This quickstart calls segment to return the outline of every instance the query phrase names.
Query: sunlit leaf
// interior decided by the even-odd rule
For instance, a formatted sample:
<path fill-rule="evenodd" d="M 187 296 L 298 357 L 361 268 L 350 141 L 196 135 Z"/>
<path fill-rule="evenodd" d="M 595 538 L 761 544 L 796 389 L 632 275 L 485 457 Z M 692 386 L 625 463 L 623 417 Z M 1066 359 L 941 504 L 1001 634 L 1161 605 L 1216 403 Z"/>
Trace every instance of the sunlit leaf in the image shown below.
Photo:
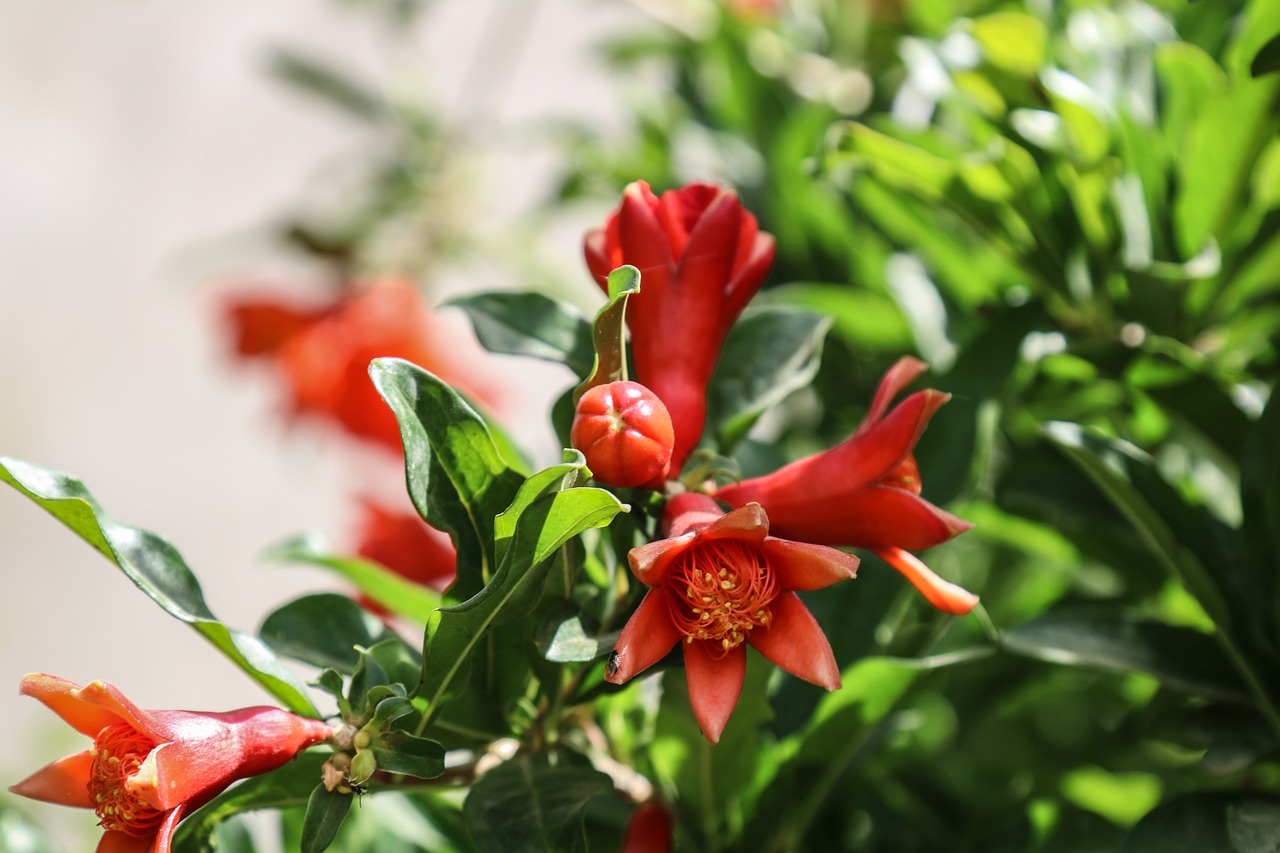
<path fill-rule="evenodd" d="M 594 356 L 590 322 L 574 308 L 537 292 L 493 292 L 459 297 L 446 303 L 463 309 L 472 320 L 478 340 L 491 352 L 529 356 L 564 364 L 578 377 L 585 376 L 591 369 Z"/>

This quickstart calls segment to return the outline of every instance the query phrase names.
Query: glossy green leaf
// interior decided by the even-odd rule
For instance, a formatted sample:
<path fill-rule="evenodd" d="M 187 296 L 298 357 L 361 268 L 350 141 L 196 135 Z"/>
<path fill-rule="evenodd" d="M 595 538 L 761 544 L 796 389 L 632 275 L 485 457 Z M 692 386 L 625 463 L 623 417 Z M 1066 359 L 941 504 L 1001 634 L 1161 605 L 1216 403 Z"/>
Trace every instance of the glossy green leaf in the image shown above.
<path fill-rule="evenodd" d="M 444 772 L 445 749 L 438 742 L 414 736 L 404 731 L 390 731 L 375 742 L 373 749 L 380 770 L 426 779 L 434 778 Z"/>
<path fill-rule="evenodd" d="M 342 824 L 351 808 L 354 797 L 350 794 L 343 794 L 336 791 L 327 791 L 323 785 L 318 785 L 312 792 L 307 802 L 301 837 L 301 853 L 323 853 L 335 839 Z"/>
<path fill-rule="evenodd" d="M 1045 25 L 1037 18 L 1021 12 L 999 12 L 976 18 L 970 22 L 969 31 L 978 42 L 987 61 L 998 68 L 1023 76 L 1031 76 L 1043 67 L 1046 61 L 1046 50 L 1048 35 Z"/>
<path fill-rule="evenodd" d="M 421 622 L 425 621 L 430 612 L 441 605 L 441 595 L 433 589 L 412 582 L 379 564 L 362 558 L 335 554 L 323 538 L 313 534 L 303 534 L 272 546 L 262 555 L 265 560 L 284 563 L 300 563 L 325 567 L 350 581 L 360 592 L 389 611 Z"/>
<path fill-rule="evenodd" d="M 625 311 L 628 298 L 641 290 L 641 273 L 634 267 L 625 265 L 612 271 L 608 277 L 608 303 L 597 313 L 592 326 L 592 340 L 595 357 L 590 373 L 575 390 L 573 398 L 575 402 L 588 390 L 599 385 L 628 379 L 627 364 Z"/>
<path fill-rule="evenodd" d="M 420 514 L 432 526 L 449 533 L 458 552 L 458 575 L 450 594 L 461 599 L 474 594 L 487 582 L 497 565 L 493 542 L 493 518 L 510 504 L 523 479 L 507 462 L 496 446 L 485 420 L 455 391 L 437 377 L 408 362 L 397 359 L 374 359 L 369 368 L 376 388 L 398 418 L 404 446 L 407 484 L 411 499 Z"/>
<path fill-rule="evenodd" d="M 792 392 L 809 384 L 820 366 L 823 342 L 832 322 L 828 318 L 805 311 L 782 308 L 768 308 L 745 314 L 730 330 L 708 392 L 708 422 L 716 432 L 721 453 L 729 453 L 764 413 L 781 402 Z"/>
<path fill-rule="evenodd" d="M 1153 676 L 1170 687 L 1196 695 L 1235 701 L 1246 698 L 1247 692 L 1212 637 L 1193 630 L 1128 617 L 1112 611 L 1087 609 L 1053 612 L 1006 631 L 1001 638 L 1001 646 L 1009 652 L 1067 666 L 1085 666 L 1121 672 L 1139 672 Z"/>
<path fill-rule="evenodd" d="M 264 620 L 259 633 L 263 640 L 280 654 L 320 667 L 326 667 L 348 674 L 354 671 L 358 658 L 355 646 L 367 647 L 391 636 L 383 622 L 348 597 L 332 593 L 321 593 L 301 597 L 277 609 Z"/>
<path fill-rule="evenodd" d="M 222 823 L 239 814 L 264 809 L 281 809 L 300 806 L 306 803 L 321 775 L 321 767 L 329 756 L 325 753 L 309 751 L 279 769 L 247 779 L 223 792 L 184 819 L 175 834 L 173 848 L 174 853 L 212 853 L 220 849 L 214 845 L 214 833 Z"/>
<path fill-rule="evenodd" d="M 480 853 L 573 853 L 586 850 L 583 822 L 584 809 L 592 799 L 610 794 L 614 788 L 609 777 L 591 768 L 563 764 L 551 765 L 543 756 L 528 756 L 508 761 L 492 769 L 473 785 L 464 805 L 464 818 Z"/>
<path fill-rule="evenodd" d="M 572 486 L 585 475 L 581 455 L 573 452 L 574 461 L 549 468 L 530 477 L 495 525 L 508 542 L 499 568 L 488 585 L 468 601 L 436 612 L 428 623 L 421 683 L 418 695 L 427 700 L 430 714 L 435 715 L 442 700 L 460 686 L 454 681 L 481 638 L 493 628 L 526 615 L 540 596 L 551 556 L 572 537 L 587 529 L 606 526 L 617 513 L 628 510 L 612 493 L 601 489 Z"/>
<path fill-rule="evenodd" d="M 620 631 L 615 631 L 599 636 L 591 635 L 582 623 L 580 614 L 570 605 L 563 609 L 557 609 L 550 614 L 536 632 L 534 639 L 539 651 L 547 660 L 555 662 L 585 662 L 598 659 L 608 654 L 616 644 Z"/>
<path fill-rule="evenodd" d="M 459 297 L 444 304 L 462 308 L 472 321 L 479 342 L 490 352 L 529 356 L 563 364 L 580 377 L 586 376 L 592 368 L 594 353 L 591 323 L 574 308 L 537 292 L 493 292 Z"/>
<path fill-rule="evenodd" d="M 147 531 L 123 525 L 107 516 L 80 481 L 64 474 L 6 457 L 0 457 L 0 478 L 31 499 L 99 551 L 166 612 L 193 627 L 287 708 L 303 715 L 319 716 L 304 687 L 260 639 L 223 625 L 208 608 L 198 581 L 172 544 Z"/>

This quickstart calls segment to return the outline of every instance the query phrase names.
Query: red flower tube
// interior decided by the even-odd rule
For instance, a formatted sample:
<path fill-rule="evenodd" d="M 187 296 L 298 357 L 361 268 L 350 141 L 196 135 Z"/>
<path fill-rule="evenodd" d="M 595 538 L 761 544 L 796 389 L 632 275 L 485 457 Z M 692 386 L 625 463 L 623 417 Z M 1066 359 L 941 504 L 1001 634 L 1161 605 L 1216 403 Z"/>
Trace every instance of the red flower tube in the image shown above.
<path fill-rule="evenodd" d="M 587 263 L 599 286 L 606 289 L 608 272 L 625 264 L 635 265 L 642 274 L 641 292 L 628 301 L 627 318 L 637 381 L 653 390 L 670 411 L 675 433 L 675 447 L 669 474 L 677 476 L 686 456 L 697 446 L 705 425 L 706 391 L 729 328 L 761 285 L 775 254 L 773 236 L 759 231 L 755 217 L 743 208 L 734 191 L 712 184 L 696 183 L 655 196 L 643 180 L 627 186 L 621 204 L 602 228 L 589 232 L 584 243 Z"/>
<path fill-rule="evenodd" d="M 791 674 L 831 690 L 840 687 L 839 673 L 831 648 L 815 619 L 793 591 L 823 588 L 856 575 L 857 557 L 828 547 L 769 537 L 770 521 L 759 504 L 749 504 L 726 514 L 708 495 L 684 493 L 669 501 L 661 525 L 667 538 L 632 549 L 628 558 L 632 573 L 650 589 L 621 633 L 605 674 L 608 681 L 619 685 L 655 664 L 678 644 L 682 645 L 691 705 L 702 732 L 713 743 L 717 742 L 739 698 L 745 673 L 746 643 Z"/>
<path fill-rule="evenodd" d="M 721 487 L 714 496 L 734 507 L 757 502 L 768 512 L 774 532 L 789 538 L 835 546 L 852 546 L 870 549 L 904 575 L 935 607 L 954 614 L 966 614 L 977 604 L 977 597 L 935 575 L 909 551 L 927 549 L 970 529 L 973 525 L 920 498 L 921 484 L 913 450 L 933 414 L 951 395 L 934 390 L 917 391 L 888 412 L 891 401 L 927 367 L 922 361 L 908 357 L 899 360 L 883 377 L 865 420 L 849 439 L 832 449 L 801 459 L 770 474 Z"/>
<path fill-rule="evenodd" d="M 91 748 L 53 763 L 10 788 L 12 793 L 56 804 L 95 809 L 105 833 L 97 847 L 97 853 L 168 853 L 178 821 L 237 780 L 264 773 L 284 765 L 303 749 L 330 739 L 329 725 L 272 707 L 254 707 L 223 713 L 139 709 L 114 686 L 96 680 L 83 688 L 53 675 L 33 674 L 23 677 L 19 693 L 36 697 L 75 729 L 95 740 Z"/>

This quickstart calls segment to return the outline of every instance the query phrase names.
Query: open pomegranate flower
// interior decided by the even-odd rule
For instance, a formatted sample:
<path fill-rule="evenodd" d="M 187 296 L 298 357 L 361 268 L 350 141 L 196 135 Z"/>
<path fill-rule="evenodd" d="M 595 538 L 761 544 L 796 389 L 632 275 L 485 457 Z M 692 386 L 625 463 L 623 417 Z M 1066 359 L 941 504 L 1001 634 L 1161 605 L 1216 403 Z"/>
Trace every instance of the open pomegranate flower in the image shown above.
<path fill-rule="evenodd" d="M 602 228 L 587 233 L 584 250 L 590 271 L 603 290 L 610 271 L 625 264 L 636 266 L 642 274 L 641 292 L 629 299 L 626 312 L 637 381 L 651 389 L 669 409 L 675 433 L 675 446 L 669 473 L 676 478 L 686 457 L 698 444 L 705 426 L 706 390 L 730 327 L 761 285 L 776 252 L 772 236 L 759 231 L 755 217 L 743 208 L 734 191 L 713 184 L 696 183 L 656 196 L 645 181 L 636 181 L 626 187 L 621 204 Z"/>
<path fill-rule="evenodd" d="M 930 389 L 912 394 L 890 411 L 889 405 L 927 366 L 916 358 L 900 359 L 883 377 L 865 419 L 850 438 L 834 448 L 796 461 L 770 474 L 721 487 L 714 496 L 734 507 L 756 502 L 768 512 L 774 533 L 793 539 L 830 545 L 861 547 L 872 551 L 900 572 L 934 607 L 959 616 L 972 610 L 979 598 L 937 576 L 910 552 L 938 545 L 971 528 L 971 524 L 920 498 L 921 482 L 913 451 L 930 418 L 951 395 Z"/>
<path fill-rule="evenodd" d="M 793 591 L 823 588 L 856 575 L 857 557 L 832 548 L 768 536 L 770 521 L 759 504 L 748 504 L 726 514 L 709 496 L 686 492 L 671 499 L 664 512 L 662 528 L 666 538 L 630 550 L 630 570 L 650 589 L 623 629 L 607 667 L 606 680 L 619 685 L 655 664 L 678 644 L 682 646 L 691 705 L 702 732 L 713 743 L 717 742 L 739 698 L 745 673 L 746 643 L 791 674 L 832 691 L 840 686 L 839 672 L 831 648 L 816 620 Z"/>
<path fill-rule="evenodd" d="M 55 762 L 10 788 L 12 793 L 52 803 L 94 809 L 105 832 L 96 853 L 168 853 L 177 823 L 188 813 L 212 798 L 234 781 L 277 769 L 306 748 L 330 739 L 329 725 L 272 707 L 254 707 L 223 713 L 139 709 L 115 687 L 97 680 L 83 687 L 51 675 L 29 674 L 22 679 L 19 693 L 36 697 L 78 731 L 94 740 L 92 748 Z"/>

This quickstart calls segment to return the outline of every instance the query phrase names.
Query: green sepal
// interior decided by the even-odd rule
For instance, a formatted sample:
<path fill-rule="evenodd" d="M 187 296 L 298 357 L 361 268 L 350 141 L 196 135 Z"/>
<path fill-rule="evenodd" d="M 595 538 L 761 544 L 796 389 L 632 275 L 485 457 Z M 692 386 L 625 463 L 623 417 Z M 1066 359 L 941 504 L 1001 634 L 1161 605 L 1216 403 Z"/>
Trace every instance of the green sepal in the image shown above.
<path fill-rule="evenodd" d="M 591 372 L 574 391 L 573 399 L 575 403 L 591 388 L 616 381 L 623 381 L 628 378 L 627 367 L 625 311 L 628 298 L 632 295 L 640 292 L 641 273 L 635 267 L 626 265 L 613 270 L 609 275 L 607 281 L 609 301 L 597 314 L 593 323 L 592 334 L 595 357 Z"/>
<path fill-rule="evenodd" d="M 206 604 L 198 581 L 177 550 L 169 543 L 150 532 L 121 524 L 107 516 L 80 480 L 71 476 L 6 457 L 0 457 L 0 477 L 64 524 L 119 568 L 136 586 L 172 616 L 190 625 L 291 711 L 316 718 L 321 716 L 310 700 L 304 685 L 290 672 L 262 640 L 229 627 L 218 621 Z"/>

